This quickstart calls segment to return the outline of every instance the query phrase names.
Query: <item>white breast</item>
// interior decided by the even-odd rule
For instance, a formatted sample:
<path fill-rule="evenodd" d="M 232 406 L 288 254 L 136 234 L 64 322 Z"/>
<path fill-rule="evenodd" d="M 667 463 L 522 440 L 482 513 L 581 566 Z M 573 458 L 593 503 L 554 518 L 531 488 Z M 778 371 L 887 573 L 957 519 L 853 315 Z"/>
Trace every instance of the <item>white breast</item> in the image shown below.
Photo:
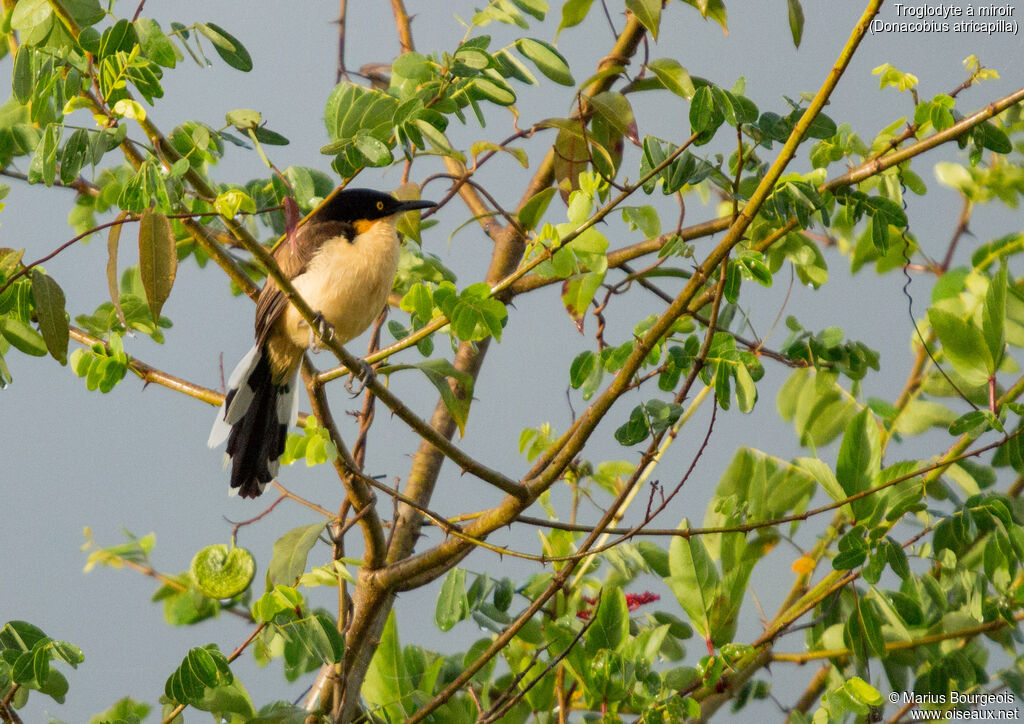
<path fill-rule="evenodd" d="M 391 219 L 382 219 L 365 232 L 356 236 L 352 241 L 339 237 L 326 242 L 312 259 L 305 272 L 293 280 L 296 289 L 314 311 L 321 313 L 334 330 L 336 338 L 343 344 L 358 336 L 372 324 L 385 305 L 397 268 L 399 253 L 399 242 Z M 288 334 L 297 345 L 304 348 L 309 345 L 309 331 L 305 322 L 290 304 L 285 314 L 285 323 Z"/>

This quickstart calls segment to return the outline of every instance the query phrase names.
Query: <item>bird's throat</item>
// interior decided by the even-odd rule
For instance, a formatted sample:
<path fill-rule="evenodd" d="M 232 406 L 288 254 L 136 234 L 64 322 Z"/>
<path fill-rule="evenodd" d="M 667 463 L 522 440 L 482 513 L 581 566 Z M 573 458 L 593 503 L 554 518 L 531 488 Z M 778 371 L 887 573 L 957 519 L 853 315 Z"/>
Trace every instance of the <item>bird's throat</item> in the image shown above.
<path fill-rule="evenodd" d="M 376 219 L 372 220 L 358 220 L 353 223 L 357 235 L 361 235 L 372 230 L 374 226 L 375 226 L 385 220 L 382 219 Z"/>

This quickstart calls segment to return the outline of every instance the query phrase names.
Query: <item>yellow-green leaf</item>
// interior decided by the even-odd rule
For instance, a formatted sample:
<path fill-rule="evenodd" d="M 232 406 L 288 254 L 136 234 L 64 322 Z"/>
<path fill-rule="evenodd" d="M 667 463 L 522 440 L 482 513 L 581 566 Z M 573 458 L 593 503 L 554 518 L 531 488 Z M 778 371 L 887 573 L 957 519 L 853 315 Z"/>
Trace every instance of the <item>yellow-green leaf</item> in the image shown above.
<path fill-rule="evenodd" d="M 794 44 L 797 48 L 800 46 L 804 24 L 804 14 L 799 0 L 787 0 L 789 23 Z"/>
<path fill-rule="evenodd" d="M 146 118 L 146 112 L 142 105 L 136 101 L 128 99 L 120 99 L 114 106 L 112 110 L 115 116 L 134 119 L 138 121 L 144 121 Z"/>
<path fill-rule="evenodd" d="M 932 307 L 928 313 L 929 322 L 942 344 L 943 352 L 946 358 L 956 370 L 969 384 L 976 385 L 984 384 L 995 369 L 994 360 L 981 330 L 968 321 L 961 319 L 956 315 L 941 309 Z"/>
<path fill-rule="evenodd" d="M 119 320 L 126 329 L 128 325 L 120 301 L 120 295 L 118 281 L 117 259 L 120 236 L 124 223 L 116 223 L 109 229 L 107 244 L 108 258 L 106 268 L 108 291 Z M 129 213 L 122 211 L 115 221 L 124 221 Z"/>
<path fill-rule="evenodd" d="M 0 333 L 9 343 L 22 352 L 34 356 L 45 356 L 47 351 L 45 340 L 37 331 L 27 324 L 13 317 L 0 318 Z"/>
<path fill-rule="evenodd" d="M 230 219 L 241 211 L 252 213 L 256 211 L 256 207 L 255 203 L 251 197 L 243 191 L 233 189 L 219 194 L 214 203 L 214 207 L 219 214 L 224 217 Z"/>
<path fill-rule="evenodd" d="M 528 157 L 526 152 L 523 148 L 502 146 L 493 142 L 485 141 L 477 141 L 472 144 L 470 148 L 470 153 L 475 159 L 479 154 L 487 151 L 500 152 L 504 152 L 511 155 L 525 168 L 529 167 Z"/>
<path fill-rule="evenodd" d="M 160 312 L 172 289 L 176 274 L 178 260 L 175 243 L 170 223 L 164 214 L 146 208 L 142 213 L 139 224 L 139 246 L 140 274 L 147 300 L 154 322 L 158 321 Z"/>
<path fill-rule="evenodd" d="M 257 128 L 262 122 L 262 114 L 258 111 L 250 109 L 243 108 L 230 111 L 226 114 L 225 119 L 227 123 L 239 130 L 245 131 L 250 128 Z"/>
<path fill-rule="evenodd" d="M 635 15 L 637 19 L 651 34 L 655 41 L 657 42 L 661 16 L 662 0 L 626 0 L 626 8 Z"/>
<path fill-rule="evenodd" d="M 575 84 L 567 61 L 553 46 L 545 42 L 529 38 L 522 38 L 516 42 L 516 47 L 520 53 L 535 64 L 540 71 L 551 80 L 562 85 L 571 86 Z"/>
<path fill-rule="evenodd" d="M 275 542 L 273 546 L 273 551 L 267 574 L 268 585 L 293 585 L 305 569 L 308 555 L 324 528 L 324 523 L 319 522 L 290 530 Z"/>
<path fill-rule="evenodd" d="M 692 98 L 695 91 L 695 88 L 687 71 L 678 61 L 670 58 L 661 58 L 650 62 L 647 66 L 654 74 L 665 88 L 682 97 L 688 99 Z"/>
<path fill-rule="evenodd" d="M 206 547 L 197 552 L 192 561 L 190 570 L 197 585 L 203 593 L 212 598 L 222 599 L 233 598 L 246 590 L 254 577 L 256 566 L 253 556 L 247 549 L 221 544 L 214 544 Z"/>

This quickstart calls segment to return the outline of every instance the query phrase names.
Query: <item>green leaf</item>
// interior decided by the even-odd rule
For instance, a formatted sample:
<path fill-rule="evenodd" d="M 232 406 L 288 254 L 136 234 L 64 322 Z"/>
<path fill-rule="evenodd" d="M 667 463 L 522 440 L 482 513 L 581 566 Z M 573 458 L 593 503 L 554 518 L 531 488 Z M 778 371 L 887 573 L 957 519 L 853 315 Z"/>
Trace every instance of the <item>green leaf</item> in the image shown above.
<path fill-rule="evenodd" d="M 90 157 L 90 146 L 89 131 L 81 128 L 74 130 L 61 151 L 60 164 L 60 176 L 61 182 L 67 185 L 73 184 L 82 168 Z"/>
<path fill-rule="evenodd" d="M 338 663 L 342 660 L 345 648 L 344 639 L 337 629 L 336 623 L 323 613 L 316 613 L 311 616 L 277 625 L 277 629 L 288 639 L 299 643 L 302 647 L 323 664 L 328 665 Z"/>
<path fill-rule="evenodd" d="M 887 538 L 886 553 L 888 562 L 893 571 L 903 580 L 907 580 L 911 573 L 906 554 L 902 546 L 891 538 Z"/>
<path fill-rule="evenodd" d="M 162 213 L 146 208 L 142 212 L 139 222 L 139 252 L 141 280 L 152 317 L 154 321 L 159 320 L 160 312 L 171 291 L 176 276 L 178 259 L 176 246 L 170 223 L 166 216 Z"/>
<path fill-rule="evenodd" d="M 21 352 L 34 356 L 44 356 L 48 353 L 45 340 L 37 331 L 27 324 L 13 317 L 0 318 L 0 335 Z"/>
<path fill-rule="evenodd" d="M 31 276 L 32 290 L 39 327 L 49 353 L 62 365 L 66 365 L 69 340 L 69 327 L 65 305 L 65 296 L 60 286 L 49 275 L 34 269 Z"/>
<path fill-rule="evenodd" d="M 538 20 L 543 21 L 550 8 L 546 0 L 512 0 L 517 7 Z"/>
<path fill-rule="evenodd" d="M 251 608 L 254 619 L 258 621 L 268 623 L 273 622 L 276 617 L 283 614 L 288 617 L 298 616 L 305 603 L 303 595 L 299 591 L 292 587 L 279 584 L 268 590 L 258 599 L 254 602 Z"/>
<path fill-rule="evenodd" d="M 523 205 L 518 214 L 518 220 L 527 232 L 536 228 L 548 206 L 556 190 L 554 187 L 547 187 L 533 196 Z"/>
<path fill-rule="evenodd" d="M 31 98 L 34 84 L 32 63 L 35 50 L 28 46 L 21 44 L 15 57 L 12 75 L 12 86 L 15 97 L 23 105 L 27 104 Z"/>
<path fill-rule="evenodd" d="M 538 81 L 526 64 L 510 52 L 507 48 L 503 48 L 493 56 L 500 74 L 505 78 L 514 78 L 528 85 L 538 85 Z"/>
<path fill-rule="evenodd" d="M 514 92 L 504 81 L 500 81 L 493 78 L 481 76 L 472 80 L 470 86 L 476 93 L 479 96 L 498 105 L 507 106 L 514 104 L 516 100 L 516 96 Z"/>
<path fill-rule="evenodd" d="M 215 544 L 206 547 L 197 552 L 192 560 L 190 569 L 192 576 L 200 590 L 209 597 L 219 599 L 227 599 L 235 597 L 247 589 L 254 577 L 256 568 L 255 559 L 247 549 L 223 544 Z"/>
<path fill-rule="evenodd" d="M 626 8 L 635 15 L 640 22 L 651 34 L 655 41 L 657 41 L 661 17 L 662 0 L 626 0 Z"/>
<path fill-rule="evenodd" d="M 120 295 L 118 283 L 118 276 L 117 261 L 120 236 L 124 227 L 124 223 L 117 223 L 110 227 L 108 234 L 107 247 L 108 256 L 106 271 L 109 295 L 118 319 L 124 328 L 128 329 L 128 324 L 120 302 Z M 123 222 L 127 217 L 127 211 L 118 215 L 117 220 Z"/>
<path fill-rule="evenodd" d="M 442 311 L 451 321 L 451 328 L 456 337 L 464 341 L 477 341 L 493 336 L 499 341 L 504 322 L 507 317 L 507 310 L 502 302 L 490 297 L 490 286 L 484 282 L 479 282 L 468 287 L 460 292 L 457 297 L 442 297 L 440 304 Z M 434 298 L 438 299 L 440 288 Z"/>
<path fill-rule="evenodd" d="M 735 260 L 729 260 L 726 270 L 726 280 L 723 287 L 723 295 L 730 304 L 737 304 L 742 278 L 740 271 L 740 264 Z"/>
<path fill-rule="evenodd" d="M 237 720 L 233 715 L 240 715 L 246 721 L 255 721 L 255 710 L 247 691 L 239 680 L 234 679 L 228 682 L 223 682 L 214 687 L 206 689 L 201 699 L 193 704 L 196 709 L 213 713 L 219 721 Z"/>
<path fill-rule="evenodd" d="M 857 613 L 868 650 L 874 657 L 885 658 L 886 654 L 885 644 L 881 629 L 881 623 L 872 601 L 857 598 Z"/>
<path fill-rule="evenodd" d="M 169 68 L 175 68 L 178 57 L 174 47 L 169 38 L 165 35 L 156 21 L 150 18 L 141 17 L 134 20 L 133 25 L 143 53 L 148 59 L 161 66 Z"/>
<path fill-rule="evenodd" d="M 604 121 L 618 134 L 636 141 L 636 125 L 632 108 L 628 100 L 622 93 L 611 91 L 606 91 L 586 98 L 594 108 L 599 117 Z"/>
<path fill-rule="evenodd" d="M 588 13 L 594 0 L 566 0 L 562 7 L 561 21 L 558 28 L 558 32 L 565 28 L 572 27 L 581 23 Z"/>
<path fill-rule="evenodd" d="M 324 528 L 325 523 L 319 522 L 293 529 L 285 534 L 274 543 L 272 556 L 267 573 L 267 582 L 269 586 L 279 585 L 292 586 L 306 568 L 307 556 Z"/>
<path fill-rule="evenodd" d="M 598 357 L 594 352 L 588 350 L 581 353 L 572 361 L 570 368 L 570 384 L 573 389 L 578 389 L 593 375 L 599 364 Z"/>
<path fill-rule="evenodd" d="M 25 621 L 17 620 L 7 621 L 0 630 L 0 650 L 7 649 L 23 652 L 30 652 L 40 640 L 45 642 L 50 640 L 42 630 L 34 625 Z"/>
<path fill-rule="evenodd" d="M 840 449 L 836 467 L 836 477 L 847 496 L 862 492 L 871 487 L 880 469 L 881 461 L 881 444 L 878 426 L 870 410 L 865 408 L 847 424 Z M 875 503 L 867 498 L 862 498 L 851 503 L 855 517 L 859 519 L 870 513 Z"/>
<path fill-rule="evenodd" d="M 124 722 L 130 723 L 141 722 L 153 708 L 148 704 L 136 701 L 127 696 L 118 701 L 111 707 L 89 719 L 88 724 L 104 724 Z"/>
<path fill-rule="evenodd" d="M 19 249 L 11 249 L 4 247 L 0 249 L 0 275 L 4 275 L 8 276 L 16 271 L 21 263 L 25 252 L 25 248 Z"/>
<path fill-rule="evenodd" d="M 453 568 L 448 573 L 442 585 L 437 601 L 434 618 L 436 626 L 442 631 L 448 631 L 456 624 L 469 616 L 470 608 L 465 585 L 465 569 Z"/>
<path fill-rule="evenodd" d="M 800 46 L 804 24 L 804 14 L 799 0 L 787 0 L 788 10 L 788 18 L 794 44 L 797 48 Z"/>
<path fill-rule="evenodd" d="M 325 113 L 325 121 L 330 138 L 337 140 L 353 139 L 359 131 L 364 131 L 382 141 L 389 139 L 396 120 L 396 111 L 400 108 L 397 99 L 379 91 L 365 88 L 346 82 L 337 85 L 328 97 Z M 420 110 L 414 114 L 417 119 L 426 118 L 437 121 L 423 110 L 419 102 L 412 105 Z M 440 116 L 441 130 L 444 126 L 444 117 Z"/>
<path fill-rule="evenodd" d="M 529 38 L 521 38 L 516 43 L 517 50 L 536 65 L 539 71 L 551 80 L 561 85 L 572 86 L 576 83 L 571 74 L 568 62 L 552 45 L 543 41 Z"/>
<path fill-rule="evenodd" d="M 143 106 L 136 101 L 129 99 L 122 99 L 117 101 L 112 109 L 113 115 L 120 118 L 128 118 L 140 121 L 144 121 L 146 117 L 146 112 Z"/>
<path fill-rule="evenodd" d="M 867 550 L 861 549 L 844 551 L 840 552 L 832 559 L 832 566 L 834 570 L 840 571 L 851 570 L 863 564 L 867 557 Z"/>
<path fill-rule="evenodd" d="M 990 281 L 983 308 L 983 315 L 982 332 L 987 346 L 993 361 L 993 373 L 999 366 L 1002 360 L 1005 344 L 1004 324 L 1006 315 L 1007 271 L 1005 257 L 1000 259 L 999 271 Z"/>
<path fill-rule="evenodd" d="M 757 399 L 756 385 L 752 376 L 746 366 L 741 362 L 732 368 L 735 375 L 736 385 L 735 391 L 738 409 L 745 414 L 752 411 Z"/>
<path fill-rule="evenodd" d="M 454 55 L 455 62 L 474 70 L 482 70 L 490 67 L 492 62 L 491 55 L 481 48 L 469 43 L 460 46 L 456 51 Z"/>
<path fill-rule="evenodd" d="M 377 713 L 392 722 L 404 721 L 412 712 L 405 707 L 413 704 L 407 698 L 412 689 L 412 683 L 406 669 L 405 662 L 399 642 L 395 612 L 392 609 L 389 613 L 373 657 L 367 670 L 361 693 L 371 710 L 381 710 Z"/>
<path fill-rule="evenodd" d="M 683 0 L 688 4 L 696 8 L 700 11 L 702 17 L 706 19 L 709 18 L 719 23 L 724 32 L 727 33 L 727 15 L 723 0 Z"/>
<path fill-rule="evenodd" d="M 215 23 L 198 23 L 195 28 L 211 41 L 216 52 L 228 65 L 244 72 L 252 71 L 253 66 L 251 57 L 240 41 Z"/>
<path fill-rule="evenodd" d="M 68 11 L 77 23 L 84 28 L 92 25 L 102 20 L 106 17 L 106 13 L 100 5 L 99 0 L 63 0 L 63 4 Z"/>
<path fill-rule="evenodd" d="M 289 139 L 280 134 L 273 131 L 263 126 L 251 130 L 260 143 L 266 145 L 282 146 L 291 144 Z"/>
<path fill-rule="evenodd" d="M 465 162 L 465 156 L 459 151 L 452 147 L 445 135 L 434 125 L 426 120 L 417 118 L 414 122 L 414 126 L 430 148 L 438 154 L 452 158 L 461 162 Z"/>
<path fill-rule="evenodd" d="M 571 276 L 563 285 L 562 302 L 579 331 L 583 331 L 584 317 L 596 292 L 601 286 L 605 277 L 605 271 L 584 273 Z"/>
<path fill-rule="evenodd" d="M 689 113 L 689 117 L 692 133 L 700 133 L 706 130 L 711 123 L 714 111 L 714 100 L 710 89 L 707 85 L 697 88 L 692 98 Z"/>
<path fill-rule="evenodd" d="M 981 147 L 1000 154 L 1009 154 L 1013 149 L 1013 145 L 1009 138 L 1004 131 L 989 121 L 985 121 L 977 125 L 972 132 L 975 143 Z"/>
<path fill-rule="evenodd" d="M 327 565 L 315 567 L 300 576 L 298 584 L 306 587 L 327 586 L 337 586 L 341 580 L 355 585 L 356 579 L 347 569 L 343 559 L 333 561 Z"/>
<path fill-rule="evenodd" d="M 381 369 L 380 374 L 389 374 L 404 369 L 419 369 L 438 391 L 443 402 L 457 425 L 461 435 L 464 431 L 473 395 L 473 377 L 469 374 L 459 370 L 447 359 L 433 359 L 414 364 L 391 365 Z M 456 381 L 456 390 L 452 389 L 448 379 Z"/>
<path fill-rule="evenodd" d="M 366 161 L 366 165 L 373 166 L 386 166 L 391 162 L 392 158 L 391 152 L 386 144 L 368 133 L 361 131 L 356 134 L 354 141 L 354 146 Z"/>
<path fill-rule="evenodd" d="M 34 669 L 33 665 L 34 657 L 34 650 L 30 650 L 20 654 L 15 659 L 14 655 L 10 657 L 13 661 L 10 672 L 11 681 L 20 685 L 31 685 L 34 681 Z"/>
<path fill-rule="evenodd" d="M 496 152 L 507 153 L 517 160 L 523 168 L 528 168 L 529 164 L 528 155 L 524 149 L 499 145 L 488 141 L 475 141 L 470 148 L 470 155 L 475 159 L 480 153 L 487 152 Z"/>
<path fill-rule="evenodd" d="M 627 222 L 631 229 L 639 230 L 646 238 L 651 239 L 658 237 L 661 233 L 661 224 L 660 217 L 654 207 L 649 205 L 636 207 L 630 206 L 622 207 L 622 212 L 623 220 Z"/>
<path fill-rule="evenodd" d="M 431 79 L 434 74 L 432 62 L 425 55 L 413 51 L 404 53 L 396 58 L 392 66 L 392 71 L 395 76 L 416 81 L 426 81 Z"/>
<path fill-rule="evenodd" d="M 493 605 L 500 611 L 504 612 L 508 610 L 512 603 L 515 591 L 512 581 L 508 578 L 502 578 L 496 585 L 493 596 Z"/>
<path fill-rule="evenodd" d="M 929 322 L 942 344 L 943 352 L 946 358 L 960 375 L 971 385 L 980 385 L 986 383 L 989 375 L 995 372 L 995 363 L 984 335 L 976 326 L 947 311 L 934 307 L 928 310 Z"/>
<path fill-rule="evenodd" d="M 858 701 L 871 707 L 880 707 L 883 703 L 883 699 L 879 691 L 874 687 L 859 677 L 855 676 L 845 682 L 843 688 L 849 695 Z"/>
<path fill-rule="evenodd" d="M 601 649 L 617 650 L 621 644 L 629 639 L 630 618 L 628 605 L 622 589 L 617 586 L 602 589 L 599 605 L 593 614 L 594 620 L 585 637 L 586 654 L 593 658 Z"/>
<path fill-rule="evenodd" d="M 220 193 L 214 201 L 214 209 L 222 216 L 227 219 L 232 219 L 241 211 L 252 213 L 256 212 L 256 205 L 254 200 L 247 194 L 243 191 L 234 189 Z"/>
<path fill-rule="evenodd" d="M 104 31 L 101 38 L 97 55 L 103 59 L 121 53 L 129 53 L 136 44 L 136 37 L 132 24 L 124 19 L 120 19 Z"/>
<path fill-rule="evenodd" d="M 168 679 L 165 685 L 165 696 L 176 704 L 197 705 L 202 701 L 207 691 L 221 684 L 229 684 L 234 680 L 225 656 L 214 646 L 210 645 L 206 647 L 198 647 L 190 650 L 178 668 Z"/>
<path fill-rule="evenodd" d="M 28 183 L 37 183 L 41 181 L 47 186 L 51 186 L 56 178 L 56 164 L 58 148 L 62 133 L 62 127 L 54 122 L 46 125 L 42 138 L 37 145 L 29 167 L 28 178 Z"/>
<path fill-rule="evenodd" d="M 927 400 L 913 399 L 900 411 L 893 424 L 893 430 L 903 435 L 918 435 L 935 426 L 947 426 L 955 417 L 955 413 L 943 404 Z"/>
<path fill-rule="evenodd" d="M 683 98 L 688 99 L 692 98 L 695 92 L 695 87 L 686 69 L 676 60 L 669 58 L 653 60 L 647 65 L 664 87 L 673 93 Z"/>
<path fill-rule="evenodd" d="M 614 434 L 615 439 L 621 444 L 625 446 L 629 446 L 640 443 L 647 438 L 650 433 L 650 429 L 645 415 L 643 406 L 637 406 L 631 412 L 629 420 L 617 429 Z"/>
<path fill-rule="evenodd" d="M 971 431 L 985 424 L 987 430 L 994 417 L 990 410 L 982 410 L 973 410 L 962 415 L 951 422 L 948 428 L 951 435 L 960 435 Z"/>
<path fill-rule="evenodd" d="M 11 29 L 23 32 L 31 31 L 35 27 L 48 20 L 51 14 L 51 9 L 48 0 L 24 0 L 15 5 L 10 17 L 10 25 Z"/>
<path fill-rule="evenodd" d="M 719 580 L 718 572 L 707 551 L 700 537 L 688 538 L 676 535 L 670 544 L 669 557 L 670 576 L 665 581 L 689 617 L 692 624 L 705 638 L 710 638 L 710 623 L 708 614 L 716 599 Z M 689 529 L 688 521 L 684 519 L 679 529 Z"/>

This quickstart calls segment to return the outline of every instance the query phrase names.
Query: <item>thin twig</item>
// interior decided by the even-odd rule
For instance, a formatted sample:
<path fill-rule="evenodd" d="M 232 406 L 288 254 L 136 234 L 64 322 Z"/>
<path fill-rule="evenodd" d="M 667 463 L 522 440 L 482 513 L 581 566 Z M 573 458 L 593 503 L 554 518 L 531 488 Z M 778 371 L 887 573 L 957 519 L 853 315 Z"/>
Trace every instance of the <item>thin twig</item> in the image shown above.
<path fill-rule="evenodd" d="M 347 8 L 347 0 L 339 0 L 339 13 L 337 21 L 338 29 L 338 62 L 336 74 L 336 84 L 348 78 L 345 62 L 345 43 Z"/>

